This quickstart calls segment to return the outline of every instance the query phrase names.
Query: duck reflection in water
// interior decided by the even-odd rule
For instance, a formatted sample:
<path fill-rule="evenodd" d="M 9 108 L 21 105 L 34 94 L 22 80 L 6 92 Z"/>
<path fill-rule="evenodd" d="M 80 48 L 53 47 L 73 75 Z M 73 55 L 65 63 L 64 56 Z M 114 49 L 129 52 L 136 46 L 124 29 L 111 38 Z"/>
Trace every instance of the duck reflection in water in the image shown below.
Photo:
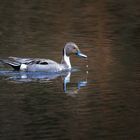
<path fill-rule="evenodd" d="M 74 82 L 70 82 L 71 76 L 72 74 L 76 72 L 81 72 L 78 70 L 70 70 L 72 71 L 68 71 L 59 73 L 54 73 L 38 72 L 25 72 L 9 71 L 0 71 L 0 76 L 4 76 L 7 77 L 6 79 L 13 82 L 18 83 L 36 82 L 42 83 L 52 82 L 54 82 L 52 81 L 58 78 L 62 78 L 63 86 L 63 91 L 68 94 L 71 95 L 73 95 L 78 94 L 78 93 L 81 88 L 86 86 L 87 84 L 87 78 L 88 72 L 87 72 L 83 75 L 83 71 L 81 75 L 82 75 L 82 77 L 78 77 L 78 80 L 74 80 Z"/>
<path fill-rule="evenodd" d="M 82 76 L 82 80 L 80 76 L 79 78 L 81 79 L 78 79 L 78 81 L 74 83 L 71 83 L 70 80 L 71 76 L 71 72 L 66 73 L 68 74 L 63 78 L 63 88 L 64 92 L 70 94 L 68 95 L 73 95 L 78 94 L 78 92 L 81 88 L 86 86 L 88 82 L 87 83 L 87 78 L 88 70 L 85 75 L 84 76 L 83 78 Z"/>

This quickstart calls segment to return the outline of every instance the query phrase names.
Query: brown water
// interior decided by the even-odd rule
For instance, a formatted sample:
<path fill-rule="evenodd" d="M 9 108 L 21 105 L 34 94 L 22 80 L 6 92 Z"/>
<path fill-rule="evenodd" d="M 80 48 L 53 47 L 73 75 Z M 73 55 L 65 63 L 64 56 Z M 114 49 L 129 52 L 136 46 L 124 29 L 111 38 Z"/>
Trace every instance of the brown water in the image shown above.
<path fill-rule="evenodd" d="M 38 57 L 52 59 L 58 62 L 61 60 L 62 50 L 66 42 L 72 41 L 76 43 L 84 53 L 88 55 L 88 60 L 81 60 L 75 56 L 71 59 L 73 67 L 78 66 L 78 71 L 72 72 L 70 77 L 70 81 L 65 84 L 65 79 L 67 74 L 63 76 L 59 75 L 49 75 L 44 78 L 40 73 L 39 75 L 27 73 L 22 73 L 12 72 L 7 66 L 6 71 L 4 66 L 0 65 L 0 140 L 52 140 L 94 140 L 92 139 L 113 140 L 119 139 L 133 140 L 140 139 L 140 113 L 139 109 L 140 85 L 140 21 L 140 0 L 85 0 L 71 0 L 67 1 L 63 0 L 32 0 L 28 1 L 22 0 L 18 0 L 12 1 L 8 0 L 0 1 L 0 58 L 5 58 L 9 56 L 32 57 Z"/>

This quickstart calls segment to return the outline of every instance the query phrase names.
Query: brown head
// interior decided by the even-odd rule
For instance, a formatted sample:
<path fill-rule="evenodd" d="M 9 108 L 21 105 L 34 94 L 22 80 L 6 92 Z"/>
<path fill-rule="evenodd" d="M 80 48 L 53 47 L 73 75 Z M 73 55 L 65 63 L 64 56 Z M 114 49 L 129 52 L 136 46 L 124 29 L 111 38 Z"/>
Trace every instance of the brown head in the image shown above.
<path fill-rule="evenodd" d="M 67 42 L 63 50 L 63 57 L 64 55 L 69 56 L 73 54 L 74 54 L 81 57 L 86 58 L 88 57 L 84 54 L 82 54 L 80 50 L 76 44 L 72 42 L 68 42 L 68 44 Z"/>

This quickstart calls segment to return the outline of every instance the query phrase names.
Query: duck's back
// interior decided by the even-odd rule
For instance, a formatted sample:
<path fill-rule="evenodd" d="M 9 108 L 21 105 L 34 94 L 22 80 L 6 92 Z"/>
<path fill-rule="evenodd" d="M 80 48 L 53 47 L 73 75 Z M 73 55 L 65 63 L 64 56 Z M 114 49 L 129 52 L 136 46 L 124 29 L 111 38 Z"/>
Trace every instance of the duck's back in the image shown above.
<path fill-rule="evenodd" d="M 56 64 L 58 63 L 54 61 L 49 59 L 35 58 L 27 58 L 13 57 L 8 57 L 19 63 L 24 64 L 45 64 L 43 65 L 48 64 Z"/>

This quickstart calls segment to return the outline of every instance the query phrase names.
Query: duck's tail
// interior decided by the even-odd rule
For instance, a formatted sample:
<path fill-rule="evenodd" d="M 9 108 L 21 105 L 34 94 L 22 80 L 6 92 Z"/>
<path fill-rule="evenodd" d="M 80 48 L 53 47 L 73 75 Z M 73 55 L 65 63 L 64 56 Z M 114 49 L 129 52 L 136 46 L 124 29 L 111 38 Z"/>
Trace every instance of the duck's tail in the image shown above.
<path fill-rule="evenodd" d="M 10 60 L 4 59 L 0 59 L 0 62 L 4 64 L 6 64 L 10 66 L 15 70 L 20 70 L 21 63 L 15 62 Z"/>

